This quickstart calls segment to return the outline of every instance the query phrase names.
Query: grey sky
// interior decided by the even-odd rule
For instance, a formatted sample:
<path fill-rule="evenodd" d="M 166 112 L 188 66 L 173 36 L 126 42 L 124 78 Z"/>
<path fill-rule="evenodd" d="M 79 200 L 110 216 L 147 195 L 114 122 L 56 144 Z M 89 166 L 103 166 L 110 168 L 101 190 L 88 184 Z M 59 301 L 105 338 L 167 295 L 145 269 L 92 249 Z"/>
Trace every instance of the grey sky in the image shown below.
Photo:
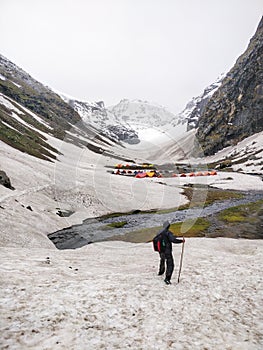
<path fill-rule="evenodd" d="M 104 100 L 107 105 L 117 104 L 121 98 L 140 99 L 157 102 L 174 112 L 180 112 L 191 98 L 200 94 L 206 86 L 215 81 L 218 76 L 232 67 L 238 57 L 246 48 L 250 39 L 254 33 L 262 15 L 263 0 L 70 0 L 0 0 L 0 27 L 1 53 L 43 83 L 55 89 L 78 98 L 91 101 Z"/>

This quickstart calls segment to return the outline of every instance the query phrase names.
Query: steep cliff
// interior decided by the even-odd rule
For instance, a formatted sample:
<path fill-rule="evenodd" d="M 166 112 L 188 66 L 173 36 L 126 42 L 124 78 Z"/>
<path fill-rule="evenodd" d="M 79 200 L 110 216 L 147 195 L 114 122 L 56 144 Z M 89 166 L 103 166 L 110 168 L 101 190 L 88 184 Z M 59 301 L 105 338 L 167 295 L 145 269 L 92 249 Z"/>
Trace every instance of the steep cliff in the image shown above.
<path fill-rule="evenodd" d="M 263 18 L 262 18 L 255 34 L 251 40 L 246 51 L 239 58 L 233 67 L 223 80 L 222 84 L 209 101 L 198 122 L 197 140 L 202 148 L 205 155 L 210 155 L 225 147 L 233 145 L 247 137 L 263 130 Z"/>

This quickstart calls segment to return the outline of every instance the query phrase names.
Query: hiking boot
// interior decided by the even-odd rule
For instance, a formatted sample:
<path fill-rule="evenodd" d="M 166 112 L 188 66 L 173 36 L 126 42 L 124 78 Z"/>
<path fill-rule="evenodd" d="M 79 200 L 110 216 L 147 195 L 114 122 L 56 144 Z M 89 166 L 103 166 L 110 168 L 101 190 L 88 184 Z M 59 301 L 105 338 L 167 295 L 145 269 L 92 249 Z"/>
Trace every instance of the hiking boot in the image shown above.
<path fill-rule="evenodd" d="M 165 273 L 163 272 L 159 272 L 158 275 L 159 276 L 163 275 Z"/>
<path fill-rule="evenodd" d="M 164 281 L 168 286 L 169 284 L 170 286 L 171 282 L 170 280 L 166 278 Z"/>

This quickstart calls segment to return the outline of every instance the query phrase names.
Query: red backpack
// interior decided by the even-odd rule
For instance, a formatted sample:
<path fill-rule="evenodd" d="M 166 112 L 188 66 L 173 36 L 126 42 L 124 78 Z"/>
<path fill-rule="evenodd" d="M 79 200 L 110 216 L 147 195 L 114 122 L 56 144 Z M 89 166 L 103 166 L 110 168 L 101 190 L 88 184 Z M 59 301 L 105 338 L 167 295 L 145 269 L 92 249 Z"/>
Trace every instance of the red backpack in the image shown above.
<path fill-rule="evenodd" d="M 154 251 L 156 251 L 160 253 L 165 251 L 166 246 L 166 242 L 163 236 L 162 232 L 158 234 L 154 237 L 152 243 L 153 241 L 153 247 Z"/>

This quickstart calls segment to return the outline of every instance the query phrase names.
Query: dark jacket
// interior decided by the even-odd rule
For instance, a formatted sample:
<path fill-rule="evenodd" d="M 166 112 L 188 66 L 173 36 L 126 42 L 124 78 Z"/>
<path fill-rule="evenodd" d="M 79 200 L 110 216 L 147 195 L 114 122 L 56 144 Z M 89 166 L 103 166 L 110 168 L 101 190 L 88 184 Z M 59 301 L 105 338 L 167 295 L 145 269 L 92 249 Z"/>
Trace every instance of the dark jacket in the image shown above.
<path fill-rule="evenodd" d="M 183 243 L 183 240 L 181 239 L 176 238 L 171 231 L 169 231 L 170 224 L 167 220 L 163 225 L 163 229 L 159 232 L 162 233 L 163 237 L 165 241 L 166 246 L 165 250 L 165 254 L 171 254 L 172 250 L 172 243 L 179 244 L 179 243 Z"/>

